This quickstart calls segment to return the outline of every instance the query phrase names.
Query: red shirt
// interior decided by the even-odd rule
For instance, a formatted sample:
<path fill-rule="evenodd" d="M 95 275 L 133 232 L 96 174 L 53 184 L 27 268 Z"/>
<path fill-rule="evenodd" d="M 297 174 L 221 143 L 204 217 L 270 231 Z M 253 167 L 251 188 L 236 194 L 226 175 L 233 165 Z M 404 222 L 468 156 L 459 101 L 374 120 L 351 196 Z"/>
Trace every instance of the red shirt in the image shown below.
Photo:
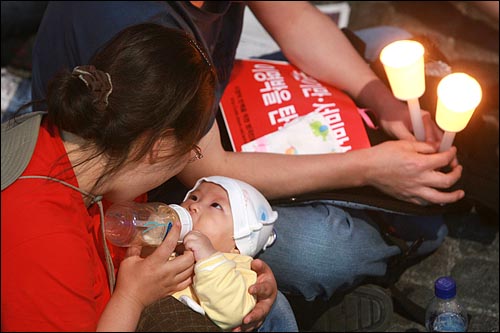
<path fill-rule="evenodd" d="M 99 228 L 100 218 L 98 206 L 94 204 L 87 209 L 80 192 L 53 181 L 42 179 L 19 179 L 1 193 L 1 331 L 95 331 L 98 320 L 110 297 L 101 233 Z M 23 175 L 40 175 L 49 176 L 63 180 L 73 185 L 79 186 L 57 130 L 49 131 L 46 122 L 43 122 L 33 156 Z"/>

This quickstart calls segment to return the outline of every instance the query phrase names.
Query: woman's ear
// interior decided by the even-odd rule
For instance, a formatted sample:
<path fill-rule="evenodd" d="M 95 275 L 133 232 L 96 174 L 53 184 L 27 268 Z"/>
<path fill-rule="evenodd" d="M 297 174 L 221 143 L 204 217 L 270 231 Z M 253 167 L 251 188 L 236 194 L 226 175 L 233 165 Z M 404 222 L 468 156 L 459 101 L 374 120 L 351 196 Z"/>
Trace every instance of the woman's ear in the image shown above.
<path fill-rule="evenodd" d="M 154 143 L 148 155 L 147 163 L 151 164 L 155 164 L 158 160 L 159 156 L 161 156 L 162 147 L 163 147 L 165 139 L 164 137 L 159 137 Z"/>
<path fill-rule="evenodd" d="M 174 137 L 167 134 L 158 138 L 154 143 L 149 153 L 147 163 L 154 164 L 172 152 L 173 146 L 172 141 Z"/>

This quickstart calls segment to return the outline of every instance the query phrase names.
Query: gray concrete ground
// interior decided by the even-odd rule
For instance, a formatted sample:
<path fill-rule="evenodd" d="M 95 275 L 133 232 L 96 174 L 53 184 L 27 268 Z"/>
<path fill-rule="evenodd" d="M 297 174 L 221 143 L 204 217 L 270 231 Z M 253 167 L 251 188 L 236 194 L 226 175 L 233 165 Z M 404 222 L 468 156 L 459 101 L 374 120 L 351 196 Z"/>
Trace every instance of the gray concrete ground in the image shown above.
<path fill-rule="evenodd" d="M 459 297 L 471 316 L 469 331 L 484 332 L 499 331 L 499 243 L 497 214 L 480 217 L 473 208 L 469 214 L 447 214 L 446 219 L 450 231 L 442 247 L 424 260 L 408 269 L 396 284 L 416 304 L 425 306 L 433 296 L 433 281 L 441 275 L 451 275 L 456 279 Z M 401 1 L 349 1 L 351 8 L 349 28 L 353 30 L 380 25 L 392 25 L 404 28 L 415 35 L 423 34 L 431 39 L 452 63 L 465 65 L 480 62 L 484 71 L 474 69 L 476 74 L 496 88 L 496 102 L 488 112 L 498 131 L 498 22 L 466 1 L 437 1 L 427 2 Z M 425 331 L 425 327 L 395 312 L 386 332 L 404 332 Z M 498 169 L 498 145 L 496 165 Z"/>
<path fill-rule="evenodd" d="M 455 278 L 457 285 L 457 292 L 461 301 L 471 316 L 469 331 L 474 332 L 491 332 L 498 331 L 499 325 L 499 245 L 498 226 L 496 221 L 491 221 L 490 225 L 480 221 L 476 213 L 459 216 L 448 216 L 447 221 L 450 232 L 443 245 L 429 257 L 406 271 L 396 285 L 407 294 L 410 299 L 419 305 L 423 306 L 427 305 L 433 295 L 433 283 L 436 278 L 443 275 L 450 275 Z M 424 327 L 415 322 L 395 313 L 387 332 L 418 331 L 425 331 Z"/>

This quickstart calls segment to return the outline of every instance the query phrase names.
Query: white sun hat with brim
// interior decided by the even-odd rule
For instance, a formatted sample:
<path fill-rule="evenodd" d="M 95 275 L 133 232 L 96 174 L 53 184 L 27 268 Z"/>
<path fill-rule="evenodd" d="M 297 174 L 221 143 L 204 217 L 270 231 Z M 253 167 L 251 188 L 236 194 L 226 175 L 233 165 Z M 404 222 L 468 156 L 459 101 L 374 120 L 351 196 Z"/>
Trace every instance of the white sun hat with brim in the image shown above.
<path fill-rule="evenodd" d="M 245 182 L 232 178 L 220 176 L 203 177 L 197 181 L 195 185 L 186 195 L 184 201 L 188 199 L 189 195 L 203 182 L 209 182 L 219 185 L 227 191 L 233 218 L 234 232 L 233 236 L 237 247 L 241 254 L 247 255 L 253 257 L 257 254 L 273 244 L 276 238 L 276 234 L 273 226 L 278 216 L 277 212 L 273 211 L 269 203 L 266 199 L 257 189 Z"/>
<path fill-rule="evenodd" d="M 10 119 L 1 124 L 1 189 L 2 191 L 16 181 L 22 175 L 29 163 L 36 147 L 40 126 L 43 117 L 47 112 L 38 111 L 23 114 Z"/>

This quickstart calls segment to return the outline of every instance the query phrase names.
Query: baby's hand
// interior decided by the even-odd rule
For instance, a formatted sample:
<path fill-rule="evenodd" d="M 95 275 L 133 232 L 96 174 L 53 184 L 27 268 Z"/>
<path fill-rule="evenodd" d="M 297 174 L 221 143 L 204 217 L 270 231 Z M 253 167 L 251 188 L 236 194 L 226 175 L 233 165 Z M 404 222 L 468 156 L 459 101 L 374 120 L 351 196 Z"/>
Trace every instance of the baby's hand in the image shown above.
<path fill-rule="evenodd" d="M 196 262 L 207 258 L 217 252 L 214 248 L 211 242 L 208 237 L 199 231 L 194 230 L 185 235 L 183 242 L 185 249 L 193 252 Z"/>

